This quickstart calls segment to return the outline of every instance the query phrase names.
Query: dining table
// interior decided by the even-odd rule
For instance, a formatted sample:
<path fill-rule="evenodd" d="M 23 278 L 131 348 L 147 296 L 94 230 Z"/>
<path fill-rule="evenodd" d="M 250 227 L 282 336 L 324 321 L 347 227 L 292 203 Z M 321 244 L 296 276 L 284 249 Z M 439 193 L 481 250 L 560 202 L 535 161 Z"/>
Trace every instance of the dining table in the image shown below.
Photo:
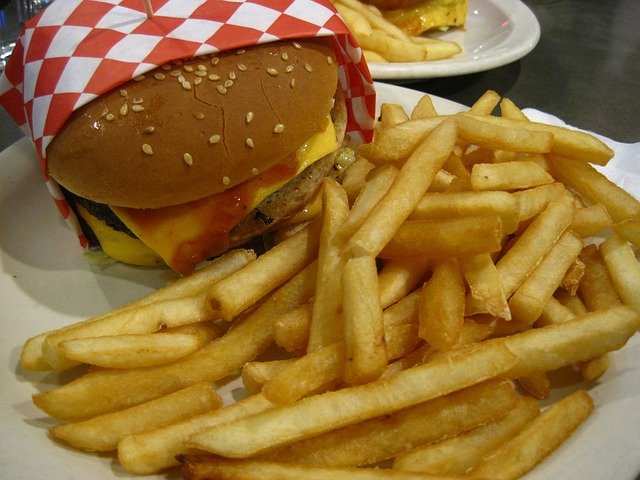
<path fill-rule="evenodd" d="M 486 90 L 493 90 L 514 102 L 518 107 L 535 109 L 555 116 L 570 125 L 600 134 L 617 142 L 628 143 L 640 143 L 640 29 L 637 24 L 640 17 L 640 0 L 521 0 L 536 17 L 540 30 L 539 40 L 530 52 L 515 61 L 486 70 L 458 75 L 406 79 L 400 78 L 377 80 L 437 96 L 470 107 Z M 0 107 L 0 153 L 25 137 L 25 132 L 13 122 L 5 110 Z M 629 445 L 629 455 L 638 455 L 638 445 Z M 640 480 L 640 471 L 635 479 Z"/>

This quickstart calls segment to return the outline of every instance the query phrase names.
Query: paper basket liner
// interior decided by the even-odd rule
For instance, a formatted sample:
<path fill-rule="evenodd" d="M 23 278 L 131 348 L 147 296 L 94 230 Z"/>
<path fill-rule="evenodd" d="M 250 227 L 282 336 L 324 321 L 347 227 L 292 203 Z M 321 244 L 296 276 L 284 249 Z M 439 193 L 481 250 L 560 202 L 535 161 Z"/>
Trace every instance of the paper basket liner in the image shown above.
<path fill-rule="evenodd" d="M 151 0 L 155 16 L 148 18 L 142 0 L 57 0 L 26 24 L 0 80 L 0 102 L 17 124 L 27 131 L 35 145 L 43 177 L 62 215 L 77 233 L 84 248 L 88 243 L 58 184 L 48 176 L 46 162 L 46 147 L 74 110 L 135 77 L 173 60 L 240 48 L 278 40 L 308 37 L 331 37 L 337 60 L 339 82 L 344 92 L 348 116 L 347 132 L 354 143 L 372 140 L 375 111 L 375 93 L 372 79 L 360 48 L 329 0 Z"/>

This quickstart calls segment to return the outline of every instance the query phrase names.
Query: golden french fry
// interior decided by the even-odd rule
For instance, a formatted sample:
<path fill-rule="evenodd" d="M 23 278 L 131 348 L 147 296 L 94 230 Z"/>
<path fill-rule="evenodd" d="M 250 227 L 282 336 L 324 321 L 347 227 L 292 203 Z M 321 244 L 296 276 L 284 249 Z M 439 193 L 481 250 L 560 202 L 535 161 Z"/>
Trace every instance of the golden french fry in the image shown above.
<path fill-rule="evenodd" d="M 551 151 L 554 137 L 549 131 L 527 129 L 523 127 L 519 128 L 513 125 L 503 125 L 498 122 L 492 122 L 488 120 L 507 120 L 498 117 L 484 116 L 474 116 L 468 113 L 461 113 L 456 115 L 456 121 L 461 137 L 469 143 L 482 147 L 498 150 L 533 153 L 546 153 Z"/>
<path fill-rule="evenodd" d="M 500 318 L 507 320 L 511 320 L 511 313 L 498 271 L 489 253 L 460 258 L 460 265 L 465 278 L 469 287 L 471 297 L 481 306 L 483 311 Z M 471 302 L 466 302 L 465 311 L 467 315 L 479 312 L 471 312 L 470 309 Z"/>
<path fill-rule="evenodd" d="M 210 336 L 203 338 L 195 334 L 169 332 L 165 333 L 120 335 L 82 338 L 63 341 L 59 345 L 65 357 L 71 360 L 107 368 L 138 368 L 164 364 L 189 355 L 218 336 L 216 331 L 212 327 Z"/>
<path fill-rule="evenodd" d="M 592 244 L 585 247 L 582 251 L 579 257 L 585 266 L 584 274 L 579 286 L 579 292 L 584 303 L 590 312 L 622 304 L 620 298 L 615 287 L 609 271 L 602 257 L 601 253 L 596 245 Z"/>
<path fill-rule="evenodd" d="M 379 417 L 326 433 L 294 444 L 261 457 L 261 459 L 308 464 L 319 466 L 349 466 L 370 465 L 393 457 L 418 446 L 452 436 L 503 415 L 515 406 L 517 397 L 510 382 L 503 381 L 482 384 Z"/>
<path fill-rule="evenodd" d="M 600 204 L 596 204 L 590 206 L 579 208 L 574 211 L 574 215 L 572 223 L 570 227 L 573 231 L 581 237 L 584 238 L 597 235 L 603 229 L 611 227 L 613 222 L 604 205 Z"/>
<path fill-rule="evenodd" d="M 514 192 L 512 194 L 518 202 L 519 208 L 519 221 L 523 222 L 534 217 L 543 211 L 551 201 L 557 198 L 566 191 L 562 183 L 558 182 L 548 184 L 525 190 Z"/>
<path fill-rule="evenodd" d="M 417 404 L 478 383 L 500 375 L 513 366 L 514 357 L 505 347 L 497 345 L 481 349 L 460 349 L 460 354 L 406 370 L 395 375 L 363 385 L 349 387 L 305 398 L 295 403 L 278 407 L 256 415 L 224 424 L 212 429 L 207 429 L 191 437 L 190 442 L 193 446 L 228 457 L 240 458 L 257 454 L 313 436 Z"/>
<path fill-rule="evenodd" d="M 552 141 L 550 153 L 598 165 L 605 165 L 613 156 L 613 151 L 608 146 L 593 135 L 569 128 L 525 120 L 516 120 L 502 117 L 488 116 L 479 116 L 466 113 L 460 115 L 507 129 L 523 129 L 532 132 L 545 132 L 552 135 Z"/>
<path fill-rule="evenodd" d="M 357 157 L 356 159 L 344 173 L 341 184 L 349 199 L 350 204 L 352 204 L 360 193 L 366 182 L 367 176 L 375 167 L 373 164 L 363 157 Z"/>
<path fill-rule="evenodd" d="M 613 234 L 600 245 L 600 249 L 604 262 L 606 265 L 615 289 L 624 304 L 633 307 L 640 313 L 640 265 L 630 245 L 618 235 Z"/>
<path fill-rule="evenodd" d="M 415 44 L 409 40 L 405 40 L 393 37 L 386 32 L 380 30 L 374 29 L 370 35 L 362 36 L 359 41 L 363 49 L 377 52 L 390 62 L 411 62 L 426 61 L 428 58 L 428 51 L 424 46 Z"/>
<path fill-rule="evenodd" d="M 190 435 L 206 428 L 222 424 L 244 416 L 248 416 L 274 407 L 274 405 L 266 400 L 261 394 L 256 394 L 227 406 L 180 421 L 148 432 L 130 435 L 123 438 L 118 445 L 118 459 L 121 465 L 128 471 L 135 474 L 146 475 L 158 472 L 164 469 L 178 464 L 177 455 L 187 453 L 188 450 L 184 442 Z"/>
<path fill-rule="evenodd" d="M 426 52 L 426 61 L 440 60 L 450 58 L 462 52 L 462 47 L 456 42 L 448 40 L 431 38 L 419 36 L 411 36 L 410 41 L 414 44 L 422 46 Z"/>
<path fill-rule="evenodd" d="M 368 64 L 369 63 L 388 63 L 389 61 L 380 54 L 379 53 L 372 50 L 364 49 L 363 50 L 363 54 Z"/>
<path fill-rule="evenodd" d="M 533 162 L 515 161 L 490 164 L 475 164 L 471 172 L 471 188 L 476 191 L 501 190 L 518 190 L 531 188 L 551 183 L 555 180 L 539 165 Z"/>
<path fill-rule="evenodd" d="M 375 208 L 351 239 L 349 243 L 349 249 L 357 256 L 371 255 L 376 256 L 389 241 L 400 226 L 408 216 L 428 189 L 429 185 L 448 157 L 455 143 L 456 129 L 455 124 L 451 119 L 444 122 L 431 132 L 404 164 L 387 194 L 380 200 Z"/>
<path fill-rule="evenodd" d="M 584 274 L 585 266 L 583 262 L 578 258 L 571 264 L 571 265 L 562 280 L 561 285 L 564 290 L 571 296 L 575 296 L 576 295 L 581 281 Z"/>
<path fill-rule="evenodd" d="M 468 112 L 478 115 L 491 115 L 491 114 L 499 103 L 501 98 L 499 94 L 492 90 L 486 90 L 471 106 Z"/>
<path fill-rule="evenodd" d="M 464 319 L 464 309 L 465 289 L 463 275 L 459 264 L 455 258 L 435 265 L 431 277 L 423 286 L 419 314 L 419 336 L 434 348 L 439 350 L 450 348 L 458 343 Z"/>
<path fill-rule="evenodd" d="M 60 350 L 59 345 L 62 341 L 77 338 L 133 333 L 151 333 L 165 327 L 198 322 L 215 315 L 203 300 L 202 295 L 210 286 L 242 268 L 254 260 L 256 256 L 254 252 L 246 250 L 234 250 L 217 259 L 191 276 L 182 278 L 167 286 L 136 301 L 106 313 L 52 332 L 44 336 L 41 348 L 42 357 L 54 370 L 62 370 L 78 364 L 77 362 L 66 359 Z"/>
<path fill-rule="evenodd" d="M 623 238 L 633 244 L 637 250 L 640 245 L 640 220 L 632 220 L 619 223 L 613 226 L 613 230 L 619 235 Z"/>
<path fill-rule="evenodd" d="M 502 117 L 514 119 L 519 120 L 529 120 L 519 107 L 517 107 L 513 101 L 507 98 L 502 98 L 499 103 L 500 113 Z"/>
<path fill-rule="evenodd" d="M 560 285 L 568 270 L 577 258 L 583 247 L 583 241 L 572 232 L 565 231 L 547 253 L 516 290 L 508 301 L 512 316 L 516 321 L 533 324 L 541 314 L 547 302 Z"/>
<path fill-rule="evenodd" d="M 370 8 L 368 6 L 357 0 L 339 0 L 338 3 L 347 6 L 358 13 L 370 23 L 373 28 L 383 31 L 395 38 L 409 42 L 409 36 L 400 29 L 383 17 L 380 12 Z"/>
<path fill-rule="evenodd" d="M 581 299 L 579 295 L 572 295 L 565 291 L 559 290 L 555 292 L 554 296 L 557 301 L 567 308 L 569 308 L 574 315 L 582 315 L 588 312 L 587 308 Z M 579 259 L 583 266 L 583 271 L 582 275 L 584 276 L 584 271 L 587 269 L 583 262 Z M 618 303 L 610 305 L 613 306 Z"/>
<path fill-rule="evenodd" d="M 242 368 L 241 376 L 243 384 L 250 393 L 256 394 L 262 391 L 264 385 L 281 372 L 290 364 L 293 362 L 293 359 L 281 359 L 283 360 L 255 361 L 246 363 Z"/>
<path fill-rule="evenodd" d="M 383 103 L 380 107 L 380 122 L 382 128 L 389 128 L 409 120 L 409 117 L 405 110 L 401 105 L 393 103 Z"/>
<path fill-rule="evenodd" d="M 521 397 L 518 401 L 516 406 L 504 416 L 468 431 L 448 439 L 420 447 L 397 457 L 392 465 L 394 469 L 405 471 L 415 471 L 429 473 L 436 475 L 464 475 L 478 463 L 488 454 L 518 433 L 522 428 L 539 414 L 538 404 L 533 398 Z"/>
<path fill-rule="evenodd" d="M 405 297 L 424 281 L 430 268 L 430 262 L 413 260 L 409 261 L 397 260 L 390 260 L 385 262 L 378 274 L 378 282 L 380 303 L 383 308 L 387 308 Z"/>
<path fill-rule="evenodd" d="M 518 381 L 521 386 L 528 394 L 537 399 L 545 399 L 549 397 L 551 392 L 551 382 L 548 376 L 545 372 L 538 372 L 519 378 Z"/>
<path fill-rule="evenodd" d="M 320 222 L 314 221 L 292 236 L 272 248 L 245 267 L 213 285 L 208 291 L 208 299 L 214 309 L 219 312 L 222 319 L 230 321 L 243 311 L 273 290 L 289 280 L 313 261 L 318 247 Z"/>
<path fill-rule="evenodd" d="M 438 115 L 431 98 L 428 94 L 424 94 L 419 100 L 413 108 L 410 115 L 411 120 L 416 120 L 424 118 L 434 117 Z"/>
<path fill-rule="evenodd" d="M 193 384 L 205 381 L 213 382 L 240 370 L 243 365 L 264 351 L 273 341 L 272 322 L 281 314 L 304 303 L 311 297 L 315 283 L 316 267 L 315 261 L 275 292 L 256 310 L 233 326 L 226 334 L 188 356 L 167 365 L 127 370 L 104 370 L 90 373 L 58 388 L 34 395 L 33 400 L 36 405 L 51 416 L 65 420 L 79 420 L 129 407 L 167 394 Z"/>
<path fill-rule="evenodd" d="M 568 195 L 562 195 L 550 203 L 536 218 L 520 236 L 510 249 L 504 254 L 495 265 L 500 275 L 505 293 L 509 297 L 518 287 L 546 254 L 571 222 L 573 209 L 572 200 Z"/>
<path fill-rule="evenodd" d="M 222 400 L 210 383 L 202 383 L 193 385 L 173 393 L 127 409 L 102 415 L 83 421 L 58 425 L 51 430 L 52 435 L 76 448 L 88 451 L 110 451 L 116 449 L 119 441 L 125 436 L 152 430 L 209 411 L 222 407 Z"/>
<path fill-rule="evenodd" d="M 581 361 L 578 365 L 582 378 L 586 381 L 594 381 L 601 377 L 607 370 L 610 364 L 611 359 L 609 354 L 604 354 L 582 362 Z"/>
<path fill-rule="evenodd" d="M 418 324 L 418 314 L 421 294 L 420 290 L 415 290 L 384 310 L 383 315 L 383 321 L 386 328 L 397 325 L 412 324 Z"/>
<path fill-rule="evenodd" d="M 632 219 L 637 219 L 640 214 L 640 202 L 625 190 L 615 184 L 589 164 L 583 161 L 567 159 L 558 156 L 552 158 L 552 173 L 554 177 L 583 196 L 594 204 L 600 203 L 605 206 L 612 220 L 617 223 Z"/>
<path fill-rule="evenodd" d="M 384 259 L 413 260 L 445 259 L 455 256 L 466 256 L 499 251 L 504 233 L 501 217 L 497 215 L 487 215 L 430 221 L 418 220 L 408 221 L 401 225 L 395 234 L 380 253 L 379 257 Z"/>
<path fill-rule="evenodd" d="M 331 179 L 326 179 L 323 183 L 323 212 L 319 246 L 317 250 L 318 262 L 318 269 L 309 335 L 307 352 L 311 352 L 332 344 L 341 339 L 343 335 L 343 323 L 339 314 L 342 298 L 341 274 L 346 260 L 344 251 L 334 240 L 339 229 L 349 212 L 349 207 L 346 193 L 336 181 Z"/>
<path fill-rule="evenodd" d="M 508 441 L 480 462 L 472 471 L 470 475 L 475 478 L 517 479 L 532 469 L 545 458 L 573 433 L 576 428 L 588 417 L 594 408 L 593 401 L 586 392 L 580 390 L 571 394 L 554 404 L 529 423 L 514 437 Z"/>
<path fill-rule="evenodd" d="M 347 384 L 361 384 L 378 378 L 382 373 L 387 365 L 388 359 L 384 334 L 383 311 L 380 303 L 376 262 L 374 257 L 363 256 L 347 260 L 342 277 L 344 325 L 344 339 L 346 350 L 346 356 L 343 373 L 343 378 Z"/>
<path fill-rule="evenodd" d="M 312 308 L 312 304 L 306 304 L 285 313 L 275 320 L 273 325 L 274 337 L 275 342 L 289 352 L 305 351 L 308 343 L 309 333 L 311 322 Z"/>

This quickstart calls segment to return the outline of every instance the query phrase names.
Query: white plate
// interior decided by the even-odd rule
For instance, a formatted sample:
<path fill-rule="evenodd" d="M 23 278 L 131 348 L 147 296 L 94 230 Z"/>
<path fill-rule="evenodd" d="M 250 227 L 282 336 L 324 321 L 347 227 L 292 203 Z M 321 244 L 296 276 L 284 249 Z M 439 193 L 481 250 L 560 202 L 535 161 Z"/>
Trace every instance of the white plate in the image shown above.
<path fill-rule="evenodd" d="M 370 63 L 369 68 L 374 79 L 411 79 L 430 78 L 460 75 L 484 71 L 516 61 L 530 52 L 536 45 L 540 37 L 540 26 L 535 16 L 530 9 L 519 0 L 468 0 L 468 13 L 465 29 L 452 29 L 446 32 L 428 35 L 454 41 L 462 46 L 463 52 L 450 59 L 426 62 L 402 63 Z"/>
<path fill-rule="evenodd" d="M 91 266 L 84 261 L 73 235 L 60 218 L 39 176 L 36 160 L 30 143 L 23 139 L 0 154 L 0 389 L 1 393 L 0 412 L 0 477 L 4 480 L 50 480 L 130 478 L 111 457 L 81 453 L 54 442 L 47 436 L 47 429 L 55 423 L 32 405 L 30 398 L 33 393 L 49 389 L 70 379 L 68 375 L 25 372 L 18 367 L 20 349 L 25 339 L 44 331 L 71 323 L 138 297 L 165 283 L 170 276 L 167 272 L 116 265 L 106 268 Z M 614 354 L 612 367 L 600 382 L 582 387 L 588 388 L 597 405 L 596 411 L 572 438 L 533 472 L 526 479 L 573 478 L 632 480 L 640 470 L 640 457 L 635 453 L 640 441 L 640 338 L 636 336 L 624 349 Z M 411 90 L 380 84 L 378 90 L 379 102 L 398 102 L 410 108 L 422 94 Z M 464 107 L 436 97 L 433 102 L 441 113 L 456 112 Z M 229 388 L 223 388 L 223 394 L 228 396 Z M 164 475 L 145 478 L 161 479 Z"/>

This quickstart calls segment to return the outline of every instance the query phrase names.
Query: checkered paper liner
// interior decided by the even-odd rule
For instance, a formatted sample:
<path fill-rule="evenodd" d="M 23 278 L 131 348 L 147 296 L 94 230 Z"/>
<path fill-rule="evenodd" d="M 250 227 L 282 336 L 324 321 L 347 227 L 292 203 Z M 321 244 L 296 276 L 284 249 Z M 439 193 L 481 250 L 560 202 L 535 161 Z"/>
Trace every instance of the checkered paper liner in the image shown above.
<path fill-rule="evenodd" d="M 27 22 L 6 68 L 0 79 L 0 103 L 20 126 L 27 131 L 35 145 L 43 177 L 62 215 L 77 233 L 82 247 L 88 245 L 76 219 L 55 181 L 47 175 L 46 147 L 74 110 L 135 77 L 173 60 L 240 48 L 278 40 L 309 37 L 330 37 L 335 50 L 340 82 L 346 100 L 348 116 L 347 132 L 355 143 L 371 140 L 375 111 L 375 93 L 372 80 L 361 50 L 329 0 L 151 0 L 155 16 L 149 19 L 142 0 L 57 0 L 37 16 Z"/>

